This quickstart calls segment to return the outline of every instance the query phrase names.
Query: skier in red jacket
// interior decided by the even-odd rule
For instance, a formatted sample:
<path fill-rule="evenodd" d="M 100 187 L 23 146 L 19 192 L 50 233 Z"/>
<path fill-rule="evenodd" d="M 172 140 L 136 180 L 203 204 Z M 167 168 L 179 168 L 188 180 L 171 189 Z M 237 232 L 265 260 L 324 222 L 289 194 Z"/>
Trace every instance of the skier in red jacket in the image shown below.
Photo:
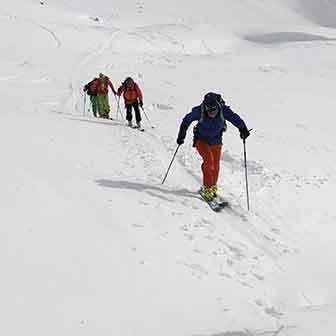
<path fill-rule="evenodd" d="M 141 128 L 141 116 L 139 106 L 143 108 L 143 98 L 141 90 L 138 85 L 131 77 L 127 77 L 120 87 L 118 88 L 117 95 L 120 96 L 123 94 L 126 110 L 126 118 L 128 122 L 128 126 L 132 127 L 132 106 L 135 112 L 136 126 L 137 128 Z"/>

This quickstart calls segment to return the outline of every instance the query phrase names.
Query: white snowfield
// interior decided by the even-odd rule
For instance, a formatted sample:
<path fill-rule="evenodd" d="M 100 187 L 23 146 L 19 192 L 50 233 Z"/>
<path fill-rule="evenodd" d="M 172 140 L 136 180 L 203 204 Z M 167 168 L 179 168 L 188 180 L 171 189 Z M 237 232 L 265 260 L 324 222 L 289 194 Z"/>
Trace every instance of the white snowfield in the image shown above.
<path fill-rule="evenodd" d="M 336 70 L 336 0 L 212 0 L 206 1 L 184 0 L 91 1 L 87 0 L 13 0 L 2 2 L 0 8 L 0 93 L 2 105 L 0 116 L 1 171 L 0 178 L 0 336 L 258 336 L 323 336 L 335 334 L 336 298 L 335 192 L 336 186 L 335 88 Z M 230 210 L 214 214 L 196 193 L 201 184 L 200 159 L 192 146 L 192 126 L 164 185 L 160 184 L 176 148 L 176 137 L 181 119 L 209 90 L 221 93 L 228 105 L 243 118 L 253 131 L 247 141 L 247 150 L 251 212 L 246 211 L 246 201 L 242 143 L 237 129 L 231 125 L 224 137 L 220 185 L 221 193 L 233 204 Z M 132 76 L 143 89 L 145 108 L 150 124 L 143 113 L 144 133 L 128 128 L 121 116 L 116 120 L 95 119 L 84 103 L 83 86 L 100 72 L 107 74 L 117 88 L 126 76 Z M 112 118 L 117 118 L 116 100 L 110 95 Z"/>

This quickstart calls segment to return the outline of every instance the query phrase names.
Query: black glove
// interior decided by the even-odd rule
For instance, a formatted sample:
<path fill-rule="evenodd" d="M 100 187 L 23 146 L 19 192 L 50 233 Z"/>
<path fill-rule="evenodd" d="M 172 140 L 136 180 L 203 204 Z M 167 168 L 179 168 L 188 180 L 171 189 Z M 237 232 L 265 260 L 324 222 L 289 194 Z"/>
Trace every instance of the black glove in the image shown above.
<path fill-rule="evenodd" d="M 178 137 L 176 141 L 178 145 L 182 145 L 184 142 L 184 138 L 182 138 Z"/>
<path fill-rule="evenodd" d="M 250 132 L 246 127 L 244 128 L 239 129 L 240 134 L 240 138 L 244 140 L 250 135 Z"/>
<path fill-rule="evenodd" d="M 177 139 L 176 141 L 178 145 L 182 145 L 184 142 L 184 140 L 186 136 L 187 128 L 186 128 L 182 126 L 181 126 L 178 134 Z"/>
<path fill-rule="evenodd" d="M 142 109 L 143 105 L 143 101 L 141 100 L 139 100 L 139 105 Z"/>

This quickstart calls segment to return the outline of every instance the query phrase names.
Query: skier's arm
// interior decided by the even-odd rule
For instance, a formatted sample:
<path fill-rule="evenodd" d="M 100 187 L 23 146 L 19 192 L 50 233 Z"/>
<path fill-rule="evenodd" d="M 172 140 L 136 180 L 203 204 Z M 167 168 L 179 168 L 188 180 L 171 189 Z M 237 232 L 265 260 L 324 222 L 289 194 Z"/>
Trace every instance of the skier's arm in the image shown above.
<path fill-rule="evenodd" d="M 143 97 L 142 92 L 139 86 L 135 83 L 135 89 L 139 102 L 139 104 L 142 108 L 143 106 Z"/>
<path fill-rule="evenodd" d="M 191 123 L 200 119 L 200 115 L 201 113 L 200 109 L 194 108 L 194 109 L 184 117 L 181 123 L 177 139 L 177 143 L 180 145 L 183 144 L 184 140 L 186 136 L 187 131 Z"/>
<path fill-rule="evenodd" d="M 137 94 L 138 99 L 142 101 L 143 99 L 142 91 L 141 90 L 139 86 L 135 83 L 135 90 Z"/>
<path fill-rule="evenodd" d="M 124 88 L 123 84 L 118 88 L 117 93 L 118 94 L 116 95 L 121 96 L 122 93 Z"/>
<path fill-rule="evenodd" d="M 224 118 L 234 125 L 234 126 L 238 128 L 240 133 L 240 138 L 244 140 L 250 135 L 250 132 L 247 127 L 245 123 L 240 117 L 239 115 L 233 112 L 229 106 L 224 106 L 223 108 Z"/>
<path fill-rule="evenodd" d="M 239 129 L 242 129 L 247 128 L 245 122 L 241 119 L 239 115 L 231 110 L 230 106 L 224 106 L 223 109 L 224 118 L 227 120 L 232 124 Z"/>

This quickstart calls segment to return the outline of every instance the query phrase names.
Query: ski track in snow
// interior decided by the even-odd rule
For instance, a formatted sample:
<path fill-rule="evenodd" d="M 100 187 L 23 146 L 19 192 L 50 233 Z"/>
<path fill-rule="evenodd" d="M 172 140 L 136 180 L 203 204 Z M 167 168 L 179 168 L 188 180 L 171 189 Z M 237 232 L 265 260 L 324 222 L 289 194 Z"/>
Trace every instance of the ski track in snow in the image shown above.
<path fill-rule="evenodd" d="M 27 23 L 37 27 L 43 31 L 47 32 L 47 33 L 55 43 L 55 47 L 58 48 L 59 48 L 63 45 L 62 44 L 60 39 L 54 31 L 46 26 L 46 25 L 38 23 L 35 21 L 31 19 L 26 18 L 22 18 L 14 14 L 4 14 L 0 17 L 10 20 L 17 22 L 26 23 Z"/>
<path fill-rule="evenodd" d="M 86 57 L 81 60 L 76 68 L 73 73 L 71 80 L 70 88 L 71 92 L 70 96 L 68 97 L 63 105 L 63 110 L 69 111 L 70 115 L 75 113 L 70 111 L 76 111 L 76 115 L 85 115 L 88 111 L 80 111 L 80 107 L 83 106 L 83 98 L 79 94 L 80 91 L 83 97 L 83 93 L 84 94 L 82 89 L 83 85 L 82 70 L 91 62 L 97 57 L 102 54 L 110 47 L 114 37 L 118 30 L 111 34 L 111 36 L 97 46 L 93 48 L 94 50 L 93 52 L 89 52 Z M 87 103 L 89 106 L 89 100 L 87 97 Z"/>

